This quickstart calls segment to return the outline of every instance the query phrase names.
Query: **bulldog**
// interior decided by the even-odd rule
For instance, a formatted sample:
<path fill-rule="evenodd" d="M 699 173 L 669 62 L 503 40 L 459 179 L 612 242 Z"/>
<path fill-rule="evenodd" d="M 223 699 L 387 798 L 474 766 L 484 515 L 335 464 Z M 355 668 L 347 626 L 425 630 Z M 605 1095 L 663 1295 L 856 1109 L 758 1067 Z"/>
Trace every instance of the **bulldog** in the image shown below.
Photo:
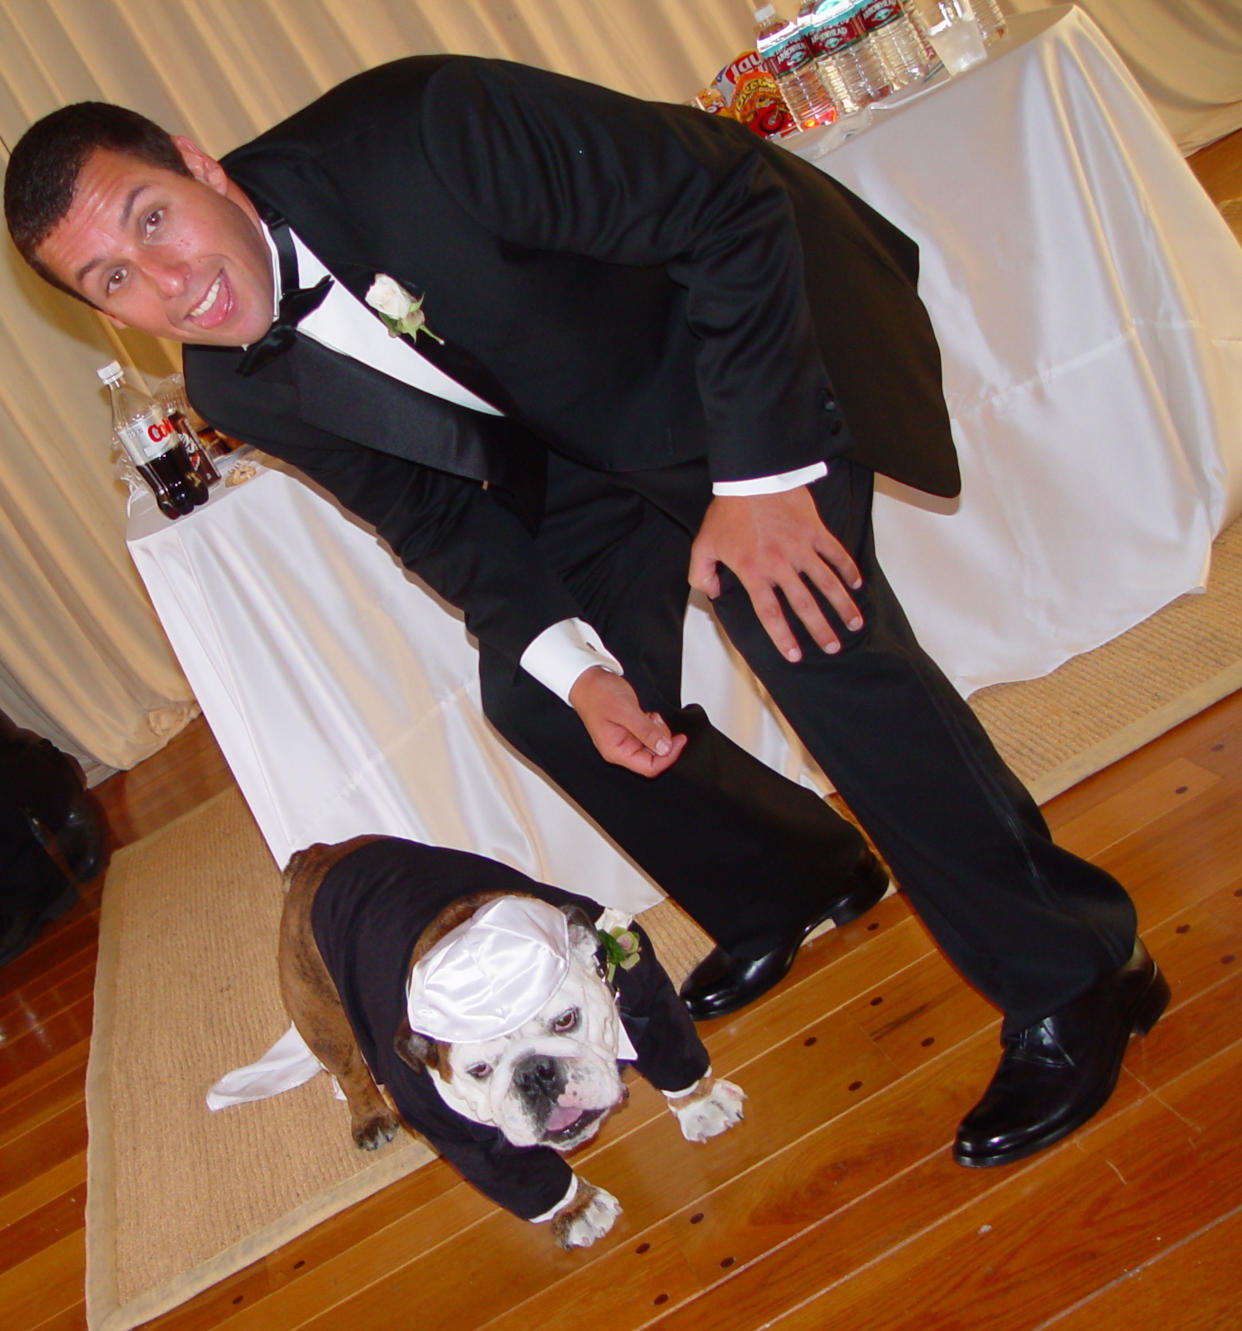
<path fill-rule="evenodd" d="M 742 1119 L 744 1094 L 735 1084 L 712 1077 L 706 1050 L 646 936 L 637 926 L 607 928 L 610 913 L 583 897 L 540 884 L 489 858 L 388 837 L 368 836 L 333 845 L 315 845 L 294 855 L 284 873 L 285 899 L 279 942 L 280 984 L 288 1015 L 310 1049 L 335 1077 L 348 1103 L 353 1140 L 360 1149 L 373 1149 L 394 1136 L 403 1120 L 483 1192 L 525 1220 L 549 1223 L 553 1238 L 562 1248 L 587 1247 L 608 1232 L 622 1209 L 614 1196 L 576 1176 L 562 1157 L 595 1137 L 605 1118 L 627 1098 L 620 1066 L 630 1062 L 663 1094 L 686 1139 L 701 1143 Z"/>

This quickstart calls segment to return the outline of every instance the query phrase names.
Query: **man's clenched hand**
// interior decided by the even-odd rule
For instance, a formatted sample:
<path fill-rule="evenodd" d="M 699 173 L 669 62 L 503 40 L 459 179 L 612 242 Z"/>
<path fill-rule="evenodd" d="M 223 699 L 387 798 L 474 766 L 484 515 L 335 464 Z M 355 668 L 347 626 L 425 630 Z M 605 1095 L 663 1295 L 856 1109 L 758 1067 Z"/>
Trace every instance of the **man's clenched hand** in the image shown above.
<path fill-rule="evenodd" d="M 605 760 L 643 776 L 653 777 L 670 768 L 686 744 L 685 734 L 673 735 L 660 714 L 643 711 L 633 689 L 623 677 L 598 666 L 592 666 L 581 674 L 570 690 L 569 700 L 585 726 L 594 745 Z"/>

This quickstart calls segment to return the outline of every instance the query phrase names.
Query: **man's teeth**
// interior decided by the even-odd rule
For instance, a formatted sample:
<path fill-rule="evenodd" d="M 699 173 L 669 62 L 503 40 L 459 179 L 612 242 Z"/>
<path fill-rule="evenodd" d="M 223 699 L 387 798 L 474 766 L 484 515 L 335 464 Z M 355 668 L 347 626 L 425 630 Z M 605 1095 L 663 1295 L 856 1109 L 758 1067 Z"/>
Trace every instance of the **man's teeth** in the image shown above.
<path fill-rule="evenodd" d="M 219 294 L 222 281 L 222 273 L 215 280 L 198 306 L 189 311 L 189 318 L 198 318 L 211 308 Z"/>

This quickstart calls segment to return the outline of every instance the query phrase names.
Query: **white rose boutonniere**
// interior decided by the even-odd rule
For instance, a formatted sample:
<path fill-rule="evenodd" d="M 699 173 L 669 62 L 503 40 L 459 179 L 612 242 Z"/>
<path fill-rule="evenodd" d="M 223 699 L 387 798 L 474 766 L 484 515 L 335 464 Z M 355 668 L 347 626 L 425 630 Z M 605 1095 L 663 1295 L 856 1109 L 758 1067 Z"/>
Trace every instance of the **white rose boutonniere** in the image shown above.
<path fill-rule="evenodd" d="M 416 342 L 418 333 L 425 333 L 441 344 L 443 340 L 428 327 L 422 308 L 424 296 L 416 300 L 392 278 L 385 274 L 377 274 L 366 296 L 366 303 L 378 312 L 382 320 L 388 328 L 390 336 L 409 335 Z"/>

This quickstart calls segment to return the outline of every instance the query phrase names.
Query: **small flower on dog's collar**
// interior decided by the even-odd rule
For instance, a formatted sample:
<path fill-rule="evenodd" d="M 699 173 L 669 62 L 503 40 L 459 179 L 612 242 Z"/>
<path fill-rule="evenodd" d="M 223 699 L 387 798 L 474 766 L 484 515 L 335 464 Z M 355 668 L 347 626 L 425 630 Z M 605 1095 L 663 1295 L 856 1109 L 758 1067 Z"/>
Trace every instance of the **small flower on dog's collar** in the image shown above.
<path fill-rule="evenodd" d="M 422 307 L 424 295 L 416 299 L 387 274 L 377 274 L 366 295 L 366 303 L 376 310 L 388 329 L 390 336 L 408 335 L 417 343 L 417 333 L 423 332 L 443 345 L 443 339 L 438 336 L 427 326 Z"/>
<path fill-rule="evenodd" d="M 640 958 L 640 943 L 638 935 L 632 930 L 618 927 L 607 929 L 599 929 L 598 933 L 605 964 L 604 981 L 611 986 L 616 969 L 628 970 L 637 964 Z"/>

